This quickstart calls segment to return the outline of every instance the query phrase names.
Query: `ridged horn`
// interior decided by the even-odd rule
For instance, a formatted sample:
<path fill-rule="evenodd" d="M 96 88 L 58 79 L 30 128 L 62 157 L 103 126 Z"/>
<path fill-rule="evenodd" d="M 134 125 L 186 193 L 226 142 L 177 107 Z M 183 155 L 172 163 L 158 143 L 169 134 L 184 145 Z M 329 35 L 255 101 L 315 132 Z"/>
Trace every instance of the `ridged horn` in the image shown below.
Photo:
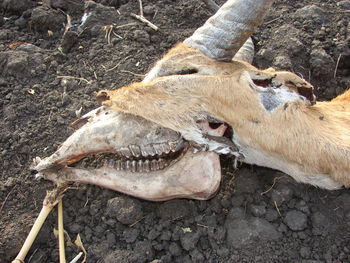
<path fill-rule="evenodd" d="M 250 36 L 247 40 L 238 51 L 233 58 L 234 59 L 245 61 L 251 64 L 253 61 L 255 51 L 254 44 L 251 37 Z M 220 8 L 220 6 L 216 4 L 213 0 L 202 0 L 210 11 L 213 13 L 216 13 Z"/>
<path fill-rule="evenodd" d="M 262 22 L 268 10 L 271 6 L 274 0 L 229 0 L 219 9 L 217 13 L 207 20 L 205 24 L 195 31 L 193 35 L 185 40 L 184 43 L 200 50 L 209 57 L 222 61 L 230 61 L 250 36 Z"/>

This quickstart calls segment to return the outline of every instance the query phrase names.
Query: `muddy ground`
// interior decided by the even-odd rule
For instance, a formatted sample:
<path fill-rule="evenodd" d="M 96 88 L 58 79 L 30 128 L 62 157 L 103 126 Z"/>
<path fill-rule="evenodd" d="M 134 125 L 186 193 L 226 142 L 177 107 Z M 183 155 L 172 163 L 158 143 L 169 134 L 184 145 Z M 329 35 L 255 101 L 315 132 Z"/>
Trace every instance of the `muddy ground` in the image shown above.
<path fill-rule="evenodd" d="M 158 32 L 131 18 L 130 13 L 139 13 L 138 1 L 134 0 L 105 0 L 85 4 L 94 14 L 80 35 L 68 34 L 62 39 L 67 13 L 72 17 L 72 23 L 78 23 L 84 11 L 84 1 L 80 0 L 37 1 L 27 0 L 0 0 L 0 160 L 1 170 L 0 193 L 0 262 L 8 262 L 14 258 L 40 209 L 46 191 L 54 186 L 49 182 L 35 180 L 28 168 L 34 156 L 46 157 L 74 131 L 67 125 L 75 119 L 75 112 L 81 108 L 84 113 L 97 106 L 94 97 L 97 90 L 118 88 L 133 81 L 140 80 L 155 61 L 173 45 L 188 36 L 212 14 L 200 0 L 179 1 L 163 0 L 143 0 L 144 16 L 161 28 Z M 350 190 L 328 191 L 297 183 L 283 173 L 264 168 L 242 165 L 235 172 L 231 158 L 222 158 L 223 180 L 218 196 L 208 201 L 177 200 L 156 203 L 144 201 L 94 186 L 81 186 L 76 190 L 69 190 L 64 198 L 65 229 L 73 240 L 79 233 L 87 252 L 88 262 L 177 262 L 350 262 Z M 350 1 L 323 0 L 306 0 L 296 1 L 278 0 L 257 33 L 253 37 L 258 52 L 253 64 L 261 68 L 272 67 L 290 70 L 302 76 L 316 86 L 319 100 L 330 99 L 343 92 L 350 84 Z M 27 258 L 31 262 L 58 262 L 57 241 L 53 233 L 56 222 L 56 213 L 52 213 Z M 80 251 L 75 246 L 67 247 L 67 259 L 71 259 Z M 117 26 L 106 39 L 103 26 L 113 24 Z"/>

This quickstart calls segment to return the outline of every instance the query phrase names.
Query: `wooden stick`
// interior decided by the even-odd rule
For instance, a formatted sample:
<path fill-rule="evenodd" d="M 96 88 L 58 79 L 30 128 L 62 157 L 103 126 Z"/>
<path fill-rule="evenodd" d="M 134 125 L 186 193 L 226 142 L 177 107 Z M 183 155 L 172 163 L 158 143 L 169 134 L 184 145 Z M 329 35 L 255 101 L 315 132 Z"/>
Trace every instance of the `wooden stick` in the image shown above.
<path fill-rule="evenodd" d="M 65 245 L 64 234 L 63 215 L 62 198 L 58 203 L 58 229 L 59 247 L 59 257 L 60 263 L 66 263 L 65 252 Z"/>
<path fill-rule="evenodd" d="M 61 199 L 66 188 L 57 188 L 55 189 L 47 192 L 46 196 L 43 202 L 43 206 L 35 222 L 20 251 L 16 257 L 12 262 L 13 263 L 24 263 L 25 258 L 28 253 L 30 249 L 45 221 L 47 217 L 51 211 L 58 202 Z"/>
<path fill-rule="evenodd" d="M 135 13 L 131 13 L 130 15 L 135 18 L 144 23 L 156 31 L 160 30 L 159 29 L 157 26 L 152 23 L 142 16 L 134 14 Z"/>

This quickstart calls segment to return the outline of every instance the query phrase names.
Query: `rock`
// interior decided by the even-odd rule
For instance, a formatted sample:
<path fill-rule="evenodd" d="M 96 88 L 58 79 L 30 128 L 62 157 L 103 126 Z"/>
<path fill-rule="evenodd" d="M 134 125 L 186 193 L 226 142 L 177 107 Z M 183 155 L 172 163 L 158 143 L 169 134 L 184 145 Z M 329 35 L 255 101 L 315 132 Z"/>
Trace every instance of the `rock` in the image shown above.
<path fill-rule="evenodd" d="M 285 55 L 278 55 L 280 56 L 276 56 L 273 61 L 273 67 L 277 69 L 290 70 L 292 67 L 292 63 L 289 57 Z"/>
<path fill-rule="evenodd" d="M 255 216 L 258 217 L 260 217 L 266 214 L 266 207 L 261 205 L 251 205 L 250 208 L 251 213 Z"/>
<path fill-rule="evenodd" d="M 9 51 L 5 52 L 1 52 L 0 55 L 0 60 L 2 65 L 3 65 L 2 69 L 0 67 L 0 72 L 3 71 L 4 76 L 5 75 L 17 77 L 24 77 L 29 75 L 29 65 L 28 60 L 29 56 L 26 52 L 18 51 Z M 2 63 L 5 62 L 4 64 Z"/>
<path fill-rule="evenodd" d="M 308 247 L 301 247 L 299 252 L 301 257 L 306 259 L 310 257 L 311 253 L 311 249 Z"/>
<path fill-rule="evenodd" d="M 304 230 L 307 226 L 307 216 L 303 213 L 299 211 L 295 210 L 292 210 L 286 213 L 285 222 L 288 227 L 292 230 L 295 231 L 299 231 Z"/>
<path fill-rule="evenodd" d="M 171 255 L 176 256 L 180 256 L 182 254 L 182 250 L 180 246 L 175 242 L 172 242 L 169 246 L 169 253 L 170 251 Z"/>
<path fill-rule="evenodd" d="M 119 250 L 114 250 L 114 251 L 108 254 L 100 261 L 98 261 L 102 263 L 119 262 L 130 262 L 130 257 L 131 259 L 133 252 L 131 251 L 125 250 L 121 250 L 117 249 Z"/>
<path fill-rule="evenodd" d="M 55 35 L 60 36 L 64 27 L 63 25 L 66 23 L 66 16 L 61 13 L 60 11 L 49 8 L 42 6 L 40 6 L 32 10 L 32 15 L 30 19 L 30 24 L 34 31 L 44 34 L 46 37 L 48 30 L 52 31 Z"/>
<path fill-rule="evenodd" d="M 238 248 L 242 247 L 253 242 L 257 238 L 266 241 L 280 239 L 281 235 L 275 228 L 274 226 L 264 219 L 253 217 L 252 218 L 244 219 L 226 220 L 225 225 L 227 229 L 227 242 L 231 247 Z"/>
<path fill-rule="evenodd" d="M 141 205 L 139 201 L 135 199 L 133 199 L 129 197 L 119 196 L 121 197 L 116 197 L 112 199 L 108 200 L 106 214 L 110 217 L 115 218 L 120 222 L 123 224 L 131 224 L 136 222 L 137 221 L 142 218 L 143 214 Z"/>
<path fill-rule="evenodd" d="M 142 43 L 147 44 L 151 43 L 150 42 L 150 37 L 149 35 L 146 31 L 142 30 L 135 30 L 133 34 L 135 40 Z"/>
<path fill-rule="evenodd" d="M 147 262 L 151 261 L 154 257 L 155 253 L 150 242 L 148 241 L 140 241 L 138 242 L 137 242 L 134 248 L 134 251 L 133 256 L 130 261 L 131 262 Z"/>
<path fill-rule="evenodd" d="M 304 7 L 297 10 L 294 15 L 295 15 L 295 17 L 303 19 L 307 18 L 311 18 L 322 17 L 324 14 L 324 10 L 321 8 L 315 5 L 308 5 Z"/>
<path fill-rule="evenodd" d="M 138 229 L 134 228 L 128 228 L 123 231 L 123 236 L 126 242 L 129 243 L 134 243 L 139 235 L 140 231 Z"/>
<path fill-rule="evenodd" d="M 337 4 L 337 6 L 339 6 L 346 10 L 350 10 L 350 1 L 348 0 L 342 0 L 344 1 L 339 1 Z"/>
<path fill-rule="evenodd" d="M 255 193 L 260 186 L 259 181 L 257 174 L 248 169 L 242 169 L 238 171 L 237 176 L 235 189 L 237 194 L 248 193 L 253 194 L 251 193 Z"/>
<path fill-rule="evenodd" d="M 198 249 L 194 249 L 190 254 L 191 258 L 191 261 L 194 262 L 203 262 L 205 261 L 205 257 L 204 256 Z"/>
<path fill-rule="evenodd" d="M 185 250 L 189 251 L 195 248 L 198 241 L 200 237 L 200 235 L 199 233 L 191 232 L 189 233 L 185 233 L 181 236 L 180 241 L 181 245 Z"/>
<path fill-rule="evenodd" d="M 269 222 L 273 222 L 274 221 L 279 217 L 278 212 L 274 209 L 269 208 L 268 210 L 267 208 L 267 211 L 265 215 L 265 219 L 269 221 Z"/>
<path fill-rule="evenodd" d="M 89 32 L 92 36 L 96 36 L 100 34 L 100 33 L 104 33 L 102 29 L 103 26 L 108 25 L 116 24 L 117 22 L 117 13 L 115 8 L 102 5 L 93 1 L 86 1 L 84 7 L 85 12 L 89 13 L 89 14 L 86 19 L 83 27 L 84 31 L 85 31 Z"/>
<path fill-rule="evenodd" d="M 68 53 L 70 50 L 78 40 L 78 34 L 75 32 L 69 31 L 64 34 L 60 47 L 62 48 L 63 53 Z"/>
<path fill-rule="evenodd" d="M 71 15 L 74 14 L 80 14 L 83 12 L 84 6 L 84 1 L 80 0 L 50 0 L 48 1 L 50 6 L 55 9 L 60 9 L 66 12 Z"/>
<path fill-rule="evenodd" d="M 313 76 L 314 76 L 320 79 L 329 79 L 333 77 L 335 65 L 333 58 L 323 49 L 321 49 L 323 48 L 313 49 L 310 55 L 310 65 L 312 72 Z"/>
<path fill-rule="evenodd" d="M 145 6 L 144 6 L 143 10 L 145 15 L 149 15 L 150 16 L 154 15 L 154 14 L 156 10 L 156 8 L 152 5 L 147 5 Z"/>
<path fill-rule="evenodd" d="M 271 201 L 274 205 L 275 201 L 279 207 L 282 203 L 287 202 L 293 197 L 293 190 L 290 185 L 286 184 L 279 184 L 273 191 L 271 195 Z"/>
<path fill-rule="evenodd" d="M 20 15 L 25 11 L 28 9 L 32 8 L 34 3 L 30 0 L 20 0 L 22 1 L 14 0 L 3 0 L 2 2 L 2 6 L 5 11 L 10 13 Z"/>
<path fill-rule="evenodd" d="M 329 216 L 323 214 L 322 212 L 316 211 L 311 216 L 311 220 L 313 229 L 312 230 L 314 235 L 319 235 L 323 233 L 327 234 L 328 233 L 335 231 L 337 227 L 337 225 L 334 225 L 329 217 Z"/>
<path fill-rule="evenodd" d="M 164 203 L 160 205 L 158 211 L 158 215 L 164 220 L 172 220 L 186 217 L 190 215 L 191 207 L 188 201 L 184 200 L 172 200 L 170 201 L 164 202 Z"/>

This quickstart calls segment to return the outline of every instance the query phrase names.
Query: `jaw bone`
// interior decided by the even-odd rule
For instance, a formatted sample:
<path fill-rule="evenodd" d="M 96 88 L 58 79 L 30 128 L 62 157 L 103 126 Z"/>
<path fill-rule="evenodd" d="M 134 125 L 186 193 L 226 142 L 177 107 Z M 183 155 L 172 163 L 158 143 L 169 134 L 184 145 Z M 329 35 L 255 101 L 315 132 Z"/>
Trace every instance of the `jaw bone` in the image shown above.
<path fill-rule="evenodd" d="M 177 198 L 187 198 L 205 200 L 213 196 L 218 189 L 221 179 L 221 171 L 218 153 L 201 151 L 194 153 L 198 148 L 192 148 L 191 143 L 184 140 L 180 134 L 174 131 L 157 125 L 140 117 L 123 113 L 105 107 L 101 107 L 90 112 L 72 124 L 78 128 L 60 147 L 55 153 L 44 159 L 36 158 L 32 167 L 37 173 L 37 177 L 42 177 L 57 183 L 76 182 L 94 184 L 141 198 L 154 201 L 159 201 Z M 80 167 L 83 158 L 104 153 L 108 153 L 110 159 L 91 168 Z M 226 127 L 222 125 L 214 130 L 207 125 L 201 125 L 204 132 L 216 139 L 224 135 Z"/>

